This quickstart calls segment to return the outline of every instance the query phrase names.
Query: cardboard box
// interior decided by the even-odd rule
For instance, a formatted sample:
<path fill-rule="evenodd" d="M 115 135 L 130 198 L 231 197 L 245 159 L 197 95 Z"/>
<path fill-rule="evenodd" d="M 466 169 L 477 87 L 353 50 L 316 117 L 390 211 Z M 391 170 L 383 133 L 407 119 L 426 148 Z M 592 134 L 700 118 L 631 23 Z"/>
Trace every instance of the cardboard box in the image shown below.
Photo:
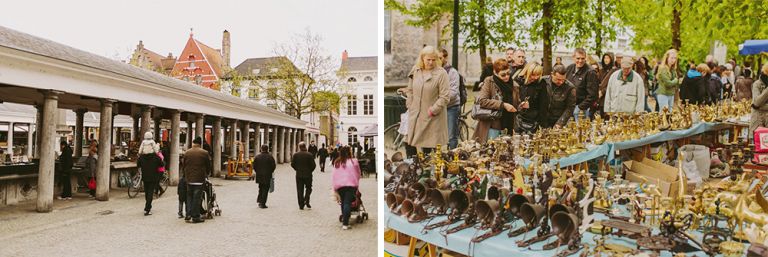
<path fill-rule="evenodd" d="M 622 163 L 625 175 L 625 179 L 634 182 L 641 183 L 643 177 L 647 179 L 647 183 L 656 185 L 664 196 L 672 196 L 677 194 L 679 186 L 678 183 L 678 172 L 677 168 L 646 158 L 641 161 L 626 161 Z"/>

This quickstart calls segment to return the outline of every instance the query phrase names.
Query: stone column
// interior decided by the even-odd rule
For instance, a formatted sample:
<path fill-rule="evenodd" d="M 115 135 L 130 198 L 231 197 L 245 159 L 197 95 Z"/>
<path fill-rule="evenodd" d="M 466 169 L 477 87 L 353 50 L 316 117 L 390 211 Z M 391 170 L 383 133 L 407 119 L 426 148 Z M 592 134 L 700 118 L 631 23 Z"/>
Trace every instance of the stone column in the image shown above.
<path fill-rule="evenodd" d="M 192 120 L 188 115 L 186 122 L 187 127 L 186 128 L 186 136 L 185 149 L 190 149 L 192 144 L 193 138 L 193 124 Z"/>
<path fill-rule="evenodd" d="M 13 136 L 14 124 L 13 122 L 9 122 L 7 142 L 7 149 L 6 153 L 8 153 L 12 158 L 13 156 Z M 0 160 L 0 162 L 4 162 L 6 160 Z"/>
<path fill-rule="evenodd" d="M 141 109 L 142 113 L 141 114 L 141 126 L 139 136 L 139 141 L 143 141 L 144 139 L 144 135 L 145 133 L 150 131 L 151 127 L 151 116 L 152 110 L 155 106 L 151 106 L 147 105 L 148 106 L 143 106 Z"/>
<path fill-rule="evenodd" d="M 26 153 L 27 157 L 31 159 L 33 156 L 33 146 L 34 142 L 32 130 L 33 128 L 33 124 L 29 123 L 28 126 L 27 140 L 27 144 Z"/>
<path fill-rule="evenodd" d="M 110 174 L 111 144 L 107 142 L 111 142 L 112 120 L 112 108 L 115 101 L 110 99 L 103 99 L 101 102 L 100 116 L 99 139 L 97 166 L 96 183 L 96 200 L 105 201 L 109 200 L 110 178 Z"/>
<path fill-rule="evenodd" d="M 202 141 L 201 148 L 203 143 L 204 145 L 206 141 L 204 133 L 205 129 L 204 120 L 204 115 L 202 114 L 197 114 L 196 116 L 195 133 L 194 138 L 199 137 L 197 136 L 201 137 Z"/>
<path fill-rule="evenodd" d="M 244 120 L 243 124 L 243 128 L 241 133 L 242 137 L 243 145 L 243 157 L 244 161 L 249 159 L 250 151 L 250 122 Z"/>
<path fill-rule="evenodd" d="M 162 122 L 162 118 L 158 117 L 153 120 L 153 132 L 155 141 L 158 142 L 162 141 L 161 129 L 160 126 Z"/>
<path fill-rule="evenodd" d="M 139 116 L 134 114 L 133 116 L 132 114 L 133 122 L 133 126 L 131 132 L 131 141 L 141 141 L 138 139 L 142 136 L 139 136 Z"/>
<path fill-rule="evenodd" d="M 83 127 L 84 119 L 84 114 L 88 111 L 85 109 L 75 109 L 76 116 L 75 133 L 75 145 L 74 143 L 75 149 L 74 158 L 78 158 L 84 155 L 82 150 L 83 146 L 82 141 L 83 143 L 84 125 Z"/>
<path fill-rule="evenodd" d="M 172 185 L 178 185 L 179 180 L 181 172 L 179 168 L 180 142 L 180 118 L 181 114 L 179 110 L 171 110 L 171 121 L 170 144 L 170 157 L 165 157 L 169 159 L 170 163 L 169 167 L 170 183 Z"/>
<path fill-rule="evenodd" d="M 274 150 L 275 158 L 277 163 L 283 163 L 282 157 L 281 152 L 282 154 L 282 147 L 284 143 L 282 143 L 282 138 L 281 134 L 283 130 L 283 128 L 278 126 L 275 126 L 273 140 L 274 138 Z"/>
<path fill-rule="evenodd" d="M 284 128 L 283 131 L 283 140 L 282 140 L 284 144 L 282 150 L 281 148 L 284 162 L 290 162 L 290 156 L 289 151 L 290 147 L 289 145 L 290 143 L 289 138 L 290 128 Z"/>
<path fill-rule="evenodd" d="M 296 147 L 297 143 L 296 140 L 296 136 L 297 132 L 295 128 L 291 128 L 290 130 L 289 128 L 289 143 L 288 160 L 291 161 L 294 153 L 296 152 Z"/>
<path fill-rule="evenodd" d="M 239 127 L 238 124 L 238 120 L 232 120 L 230 126 L 230 141 L 232 142 L 230 145 L 230 159 L 232 159 L 236 160 L 237 158 L 237 144 L 236 146 L 237 140 L 237 136 L 236 138 L 237 131 Z"/>
<path fill-rule="evenodd" d="M 214 177 L 220 177 L 221 173 L 221 166 L 222 162 L 221 157 L 222 148 L 221 143 L 221 139 L 223 138 L 222 134 L 221 125 L 221 117 L 215 117 L 213 125 L 213 134 L 211 142 L 213 154 L 213 173 Z"/>
<path fill-rule="evenodd" d="M 36 120 L 35 127 L 35 135 L 34 154 L 34 158 L 39 158 L 40 156 L 41 140 L 41 129 L 44 124 L 43 119 L 43 105 L 39 104 L 35 106 L 37 110 Z"/>
<path fill-rule="evenodd" d="M 254 158 L 260 151 L 261 143 L 261 134 L 260 132 L 261 128 L 261 124 L 259 123 L 253 123 L 255 124 L 254 129 L 254 139 L 253 154 Z"/>
<path fill-rule="evenodd" d="M 51 212 L 53 207 L 54 189 L 54 173 L 56 141 L 56 126 L 55 122 L 47 122 L 39 129 L 40 145 L 39 175 L 38 180 L 36 210 L 38 212 Z M 44 96 L 41 119 L 47 121 L 55 121 L 57 112 L 59 95 L 63 92 L 50 90 L 41 91 Z"/>

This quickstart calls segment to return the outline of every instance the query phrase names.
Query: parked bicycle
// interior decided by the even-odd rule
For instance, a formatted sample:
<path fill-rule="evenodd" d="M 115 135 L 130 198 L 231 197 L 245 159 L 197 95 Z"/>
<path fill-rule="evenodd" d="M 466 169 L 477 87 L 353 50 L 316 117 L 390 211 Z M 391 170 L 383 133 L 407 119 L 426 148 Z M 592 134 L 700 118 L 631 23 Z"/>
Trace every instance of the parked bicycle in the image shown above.
<path fill-rule="evenodd" d="M 386 150 L 394 151 L 398 151 L 404 148 L 405 135 L 400 133 L 399 130 L 402 121 L 391 125 L 385 128 L 384 132 L 385 142 L 385 146 Z M 459 118 L 459 141 L 465 141 L 469 136 L 469 126 L 467 123 L 467 118 L 471 111 L 466 111 L 461 114 Z M 397 94 L 401 99 L 398 103 L 402 106 L 405 106 L 405 100 L 408 98 L 404 94 L 398 91 Z"/>
<path fill-rule="evenodd" d="M 128 189 L 129 198 L 135 198 L 139 193 L 144 191 L 144 186 L 142 178 L 142 174 L 139 170 L 131 179 L 131 183 Z M 168 172 L 164 172 L 159 182 L 159 186 L 154 193 L 156 199 L 162 196 L 166 191 L 170 183 Z"/>

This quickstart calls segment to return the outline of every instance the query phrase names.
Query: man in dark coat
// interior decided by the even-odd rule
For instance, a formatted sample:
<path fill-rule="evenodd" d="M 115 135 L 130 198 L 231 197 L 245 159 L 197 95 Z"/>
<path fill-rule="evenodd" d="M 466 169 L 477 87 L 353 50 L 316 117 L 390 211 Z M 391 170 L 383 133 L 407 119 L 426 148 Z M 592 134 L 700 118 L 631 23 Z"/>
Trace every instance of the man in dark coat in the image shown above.
<path fill-rule="evenodd" d="M 183 164 L 184 174 L 187 184 L 187 203 L 186 203 L 188 210 L 185 220 L 192 220 L 193 223 L 197 223 L 205 221 L 201 217 L 201 208 L 202 186 L 211 170 L 211 160 L 207 151 L 206 151 L 201 148 L 202 138 L 197 136 L 193 142 L 192 148 L 191 148 L 184 153 L 184 162 Z"/>
<path fill-rule="evenodd" d="M 316 166 L 313 156 L 307 150 L 306 143 L 300 141 L 299 146 L 300 151 L 294 154 L 291 161 L 291 166 L 296 172 L 296 180 L 299 209 L 303 210 L 305 206 L 311 210 L 310 197 L 312 190 L 312 173 Z"/>
<path fill-rule="evenodd" d="M 569 65 L 566 70 L 566 77 L 576 88 L 576 104 L 573 115 L 578 118 L 578 112 L 584 111 L 586 117 L 591 117 L 591 114 L 595 112 L 595 108 L 598 97 L 599 83 L 596 72 L 590 65 L 586 65 L 586 51 L 582 48 L 575 48 L 573 55 L 574 64 Z"/>
<path fill-rule="evenodd" d="M 70 200 L 72 196 L 71 181 L 70 177 L 71 175 L 71 170 L 73 166 L 73 157 L 72 159 L 73 152 L 67 141 L 63 140 L 60 143 L 61 154 L 59 158 L 59 164 L 61 168 L 61 176 L 62 190 L 61 195 L 58 199 L 66 200 Z"/>
<path fill-rule="evenodd" d="M 274 158 L 269 152 L 269 146 L 265 144 L 260 147 L 260 153 L 254 157 L 253 163 L 253 167 L 255 175 L 255 181 L 259 186 L 259 191 L 257 201 L 259 204 L 259 208 L 267 208 L 266 203 L 272 179 L 273 174 L 276 167 L 276 163 Z"/>
<path fill-rule="evenodd" d="M 308 150 L 311 154 L 312 152 L 313 158 L 317 158 L 318 149 L 314 141 L 311 141 Z"/>
<path fill-rule="evenodd" d="M 566 79 L 566 68 L 560 64 L 553 67 L 552 75 L 542 78 L 545 82 L 548 96 L 548 108 L 544 109 L 545 114 L 541 125 L 544 128 L 550 128 L 555 127 L 560 128 L 565 126 L 572 116 L 576 101 L 575 86 Z"/>
<path fill-rule="evenodd" d="M 322 144 L 322 147 L 318 150 L 318 154 L 320 167 L 321 172 L 324 172 L 324 170 L 327 157 L 328 159 L 329 154 L 325 144 Z"/>

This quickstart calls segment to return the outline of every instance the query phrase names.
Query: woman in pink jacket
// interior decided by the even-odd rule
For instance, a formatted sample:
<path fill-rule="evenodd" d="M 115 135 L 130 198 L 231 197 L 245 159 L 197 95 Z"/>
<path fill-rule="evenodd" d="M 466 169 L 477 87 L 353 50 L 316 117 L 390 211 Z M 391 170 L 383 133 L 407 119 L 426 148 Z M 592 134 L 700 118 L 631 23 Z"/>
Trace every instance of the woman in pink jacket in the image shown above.
<path fill-rule="evenodd" d="M 341 229 L 346 230 L 350 228 L 349 221 L 351 210 L 351 205 L 355 198 L 359 183 L 361 173 L 357 159 L 352 158 L 350 146 L 344 146 L 339 149 L 339 156 L 332 163 L 334 168 L 332 176 L 332 182 L 334 190 L 339 194 L 341 200 L 342 220 L 343 225 Z"/>

